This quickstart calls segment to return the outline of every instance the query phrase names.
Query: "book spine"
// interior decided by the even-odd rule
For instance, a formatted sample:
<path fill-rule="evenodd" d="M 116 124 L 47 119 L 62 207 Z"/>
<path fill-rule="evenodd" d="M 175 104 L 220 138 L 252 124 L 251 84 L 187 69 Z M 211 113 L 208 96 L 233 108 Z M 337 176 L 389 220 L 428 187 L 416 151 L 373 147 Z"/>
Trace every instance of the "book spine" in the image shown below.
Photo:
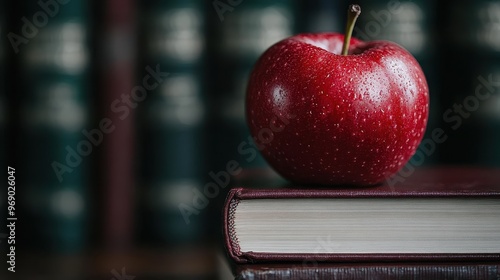
<path fill-rule="evenodd" d="M 500 265 L 492 263 L 476 264 L 465 263 L 461 264 L 408 264 L 403 264 L 361 265 L 355 265 L 347 266 L 339 265 L 327 267 L 318 266 L 313 263 L 305 263 L 302 268 L 300 265 L 289 265 L 289 268 L 253 268 L 250 266 L 241 270 L 234 279 L 244 280 L 275 279 L 275 280 L 284 279 L 486 279 L 495 280 L 500 278 Z"/>
<path fill-rule="evenodd" d="M 443 75 L 443 82 L 447 85 L 442 94 L 443 113 L 442 126 L 448 128 L 449 136 L 443 148 L 443 162 L 448 163 L 495 166 L 500 166 L 500 147 L 498 143 L 500 139 L 500 111 L 498 106 L 500 99 L 498 88 L 500 81 L 500 68 L 497 62 L 500 57 L 500 40 L 496 31 L 500 16 L 500 6 L 497 2 L 485 1 L 477 1 L 473 2 L 463 1 L 454 2 L 448 1 L 442 5 L 447 5 L 448 15 L 442 19 L 443 32 L 445 39 L 442 55 L 443 59 L 442 65 L 448 65 Z"/>
<path fill-rule="evenodd" d="M 436 163 L 439 158 L 439 148 L 438 143 L 428 144 L 432 139 L 432 134 L 435 129 L 439 129 L 440 124 L 439 120 L 442 115 L 438 92 L 440 91 L 440 86 L 438 77 L 437 56 L 437 49 L 435 29 L 434 23 L 435 17 L 436 4 L 428 1 L 418 0 L 416 1 L 364 1 L 360 3 L 362 8 L 362 15 L 359 20 L 359 24 L 355 27 L 353 36 L 364 41 L 379 40 L 386 40 L 394 42 L 401 45 L 406 49 L 416 58 L 423 70 L 429 87 L 430 97 L 429 119 L 424 137 L 424 140 L 409 164 L 415 166 Z"/>
<path fill-rule="evenodd" d="M 91 142 L 85 138 L 83 131 L 86 127 L 89 113 L 88 106 L 87 72 L 89 52 L 87 41 L 87 2 L 75 0 L 64 4 L 54 1 L 50 5 L 45 2 L 23 2 L 19 4 L 19 14 L 23 16 L 14 20 L 18 23 L 16 42 L 12 46 L 19 59 L 19 83 L 14 86 L 20 91 L 20 124 L 19 165 L 20 175 L 18 185 L 22 185 L 19 201 L 23 203 L 24 229 L 20 232 L 25 234 L 24 243 L 30 250 L 41 249 L 63 252 L 77 252 L 84 248 L 87 207 L 86 201 L 88 177 L 87 168 L 89 157 L 94 148 Z"/>
<path fill-rule="evenodd" d="M 133 195 L 136 185 L 134 168 L 135 136 L 135 111 L 130 109 L 125 117 L 123 110 L 118 108 L 123 108 L 122 95 L 129 96 L 135 85 L 135 25 L 135 2 L 130 0 L 109 0 L 102 3 L 103 15 L 99 29 L 100 35 L 99 71 L 100 91 L 98 105 L 102 118 L 100 122 L 107 120 L 112 123 L 113 131 L 96 131 L 94 137 L 102 140 L 102 152 L 99 169 L 100 184 L 97 192 L 103 196 L 100 202 L 100 212 L 95 215 L 97 220 L 101 220 L 102 225 L 98 235 L 110 250 L 127 248 L 131 246 L 133 231 Z"/>
<path fill-rule="evenodd" d="M 203 80 L 202 76 L 203 56 L 205 45 L 203 34 L 203 22 L 202 1 L 142 1 L 140 5 L 140 24 L 139 37 L 142 67 L 138 71 L 141 82 L 145 74 L 144 69 L 148 67 L 159 70 L 167 75 L 157 86 L 149 92 L 147 98 L 139 105 L 138 118 L 140 139 L 139 146 L 140 177 L 141 217 L 140 235 L 142 242 L 156 245 L 183 246 L 200 242 L 208 236 L 203 215 L 204 208 L 195 214 L 181 211 L 180 204 L 191 205 L 193 195 L 202 189 L 202 168 L 204 160 L 203 143 L 204 136 L 203 132 L 205 109 L 203 98 Z"/>
<path fill-rule="evenodd" d="M 240 200 L 239 199 L 240 189 L 232 189 L 228 194 L 223 211 L 223 223 L 224 245 L 230 257 L 234 260 L 239 263 L 244 263 L 248 260 L 241 258 L 241 253 L 238 240 L 236 235 L 236 231 L 234 225 L 235 212 Z"/>

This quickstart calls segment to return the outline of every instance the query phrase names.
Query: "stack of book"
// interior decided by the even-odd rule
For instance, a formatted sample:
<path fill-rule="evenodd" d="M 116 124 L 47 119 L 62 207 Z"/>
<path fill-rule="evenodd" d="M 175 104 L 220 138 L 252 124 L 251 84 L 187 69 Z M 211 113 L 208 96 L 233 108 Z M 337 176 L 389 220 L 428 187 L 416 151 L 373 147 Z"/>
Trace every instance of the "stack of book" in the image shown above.
<path fill-rule="evenodd" d="M 498 279 L 500 272 L 500 178 L 498 170 L 462 168 L 431 168 L 419 170 L 395 186 L 386 184 L 370 187 L 342 187 L 320 188 L 289 186 L 263 188 L 233 188 L 227 198 L 224 211 L 224 230 L 227 253 L 235 265 L 234 271 L 238 279 L 335 279 L 339 277 L 357 279 Z"/>

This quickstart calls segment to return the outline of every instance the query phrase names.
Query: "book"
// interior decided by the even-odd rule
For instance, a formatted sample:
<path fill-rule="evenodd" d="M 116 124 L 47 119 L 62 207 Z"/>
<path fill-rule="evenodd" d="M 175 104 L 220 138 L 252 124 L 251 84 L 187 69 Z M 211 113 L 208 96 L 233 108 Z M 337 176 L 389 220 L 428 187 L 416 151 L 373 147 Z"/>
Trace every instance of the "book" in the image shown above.
<path fill-rule="evenodd" d="M 97 37 L 96 44 L 97 70 L 98 90 L 96 106 L 99 110 L 100 119 L 96 124 L 97 128 L 103 120 L 109 120 L 112 124 L 113 129 L 109 132 L 94 130 L 92 136 L 98 143 L 102 144 L 96 173 L 98 178 L 94 192 L 99 205 L 98 211 L 92 216 L 101 223 L 95 234 L 110 250 L 123 249 L 131 246 L 133 231 L 133 215 L 134 201 L 133 196 L 136 186 L 136 175 L 134 162 L 135 158 L 135 110 L 129 110 L 128 116 L 124 116 L 123 103 L 117 106 L 116 100 L 121 100 L 121 95 L 129 95 L 135 86 L 136 50 L 135 26 L 136 22 L 135 2 L 129 0 L 125 1 L 109 0 L 96 5 L 94 12 L 100 12 L 99 23 L 95 26 Z"/>
<path fill-rule="evenodd" d="M 236 188 L 229 191 L 224 210 L 224 224 L 225 244 L 230 257 L 237 263 L 273 261 L 332 261 L 341 262 L 382 261 L 445 261 L 500 260 L 500 171 L 492 169 L 451 168 L 419 169 L 395 187 L 387 183 L 372 187 L 345 188 L 341 187 L 324 188 L 304 187 L 293 187 L 272 189 Z"/>
<path fill-rule="evenodd" d="M 487 166 L 500 166 L 500 148 L 497 144 L 500 140 L 500 111 L 497 106 L 500 101 L 497 87 L 500 79 L 500 69 L 497 62 L 500 58 L 499 45 L 499 36 L 497 30 L 500 8 L 498 4 L 487 1 L 443 1 L 440 8 L 445 8 L 449 10 L 440 19 L 442 39 L 442 64 L 447 66 L 441 77 L 442 83 L 447 85 L 440 94 L 443 114 L 441 120 L 441 126 L 447 130 L 448 140 L 442 144 L 442 154 L 441 161 L 445 163 L 472 164 Z M 458 61 L 458 57 L 463 58 Z"/>
<path fill-rule="evenodd" d="M 279 264 L 259 264 L 241 265 L 236 268 L 235 280 L 258 280 L 271 279 L 275 280 L 286 279 L 315 279 L 319 280 L 326 279 L 382 279 L 386 280 L 393 279 L 475 279 L 493 280 L 500 278 L 500 265 L 494 262 L 472 263 L 464 262 L 466 263 L 351 263 L 329 264 L 305 263 L 297 265 L 281 263 Z"/>
<path fill-rule="evenodd" d="M 27 36 L 17 44 L 11 43 L 11 51 L 16 54 L 17 84 L 12 85 L 19 96 L 16 102 L 19 116 L 19 141 L 15 157 L 19 160 L 16 169 L 22 170 L 22 175 L 17 173 L 17 185 L 23 187 L 16 190 L 17 214 L 22 217 L 23 222 L 19 224 L 19 246 L 32 250 L 42 250 L 73 253 L 84 249 L 86 243 L 87 217 L 87 194 L 90 178 L 88 169 L 95 146 L 86 137 L 84 131 L 88 129 L 90 115 L 88 87 L 89 50 L 87 33 L 89 24 L 87 1 L 70 1 L 64 5 L 54 2 L 47 8 L 46 3 L 29 1 L 18 2 L 14 14 L 24 15 L 11 18 L 14 24 L 8 37 Z"/>
<path fill-rule="evenodd" d="M 137 105 L 137 123 L 138 141 L 137 145 L 138 173 L 138 192 L 140 211 L 136 227 L 139 233 L 140 243 L 149 246 L 186 246 L 204 241 L 208 237 L 205 215 L 206 211 L 200 211 L 199 215 L 191 215 L 185 219 L 179 209 L 180 204 L 190 204 L 196 190 L 202 190 L 204 151 L 203 147 L 205 113 L 203 75 L 202 69 L 204 64 L 205 40 L 203 33 L 204 18 L 202 8 L 203 2 L 199 0 L 185 1 L 165 1 L 151 0 L 140 2 L 138 12 L 139 28 L 138 37 L 140 54 L 136 80 L 141 84 L 151 68 L 162 73 L 161 80 L 149 81 L 157 86 L 147 91 L 147 97 Z"/>
<path fill-rule="evenodd" d="M 286 1 L 280 0 L 260 1 L 244 1 L 233 7 L 219 6 L 223 1 L 207 2 L 209 12 L 207 16 L 207 34 L 208 46 L 211 56 L 207 57 L 207 63 L 210 67 L 207 85 L 210 89 L 210 97 L 207 101 L 209 112 L 209 120 L 208 124 L 210 147 L 210 166 L 208 171 L 224 170 L 228 161 L 235 160 L 243 167 L 269 167 L 259 152 L 251 137 L 245 118 L 245 97 L 248 78 L 254 64 L 262 53 L 273 44 L 294 34 L 295 28 L 294 1 Z"/>

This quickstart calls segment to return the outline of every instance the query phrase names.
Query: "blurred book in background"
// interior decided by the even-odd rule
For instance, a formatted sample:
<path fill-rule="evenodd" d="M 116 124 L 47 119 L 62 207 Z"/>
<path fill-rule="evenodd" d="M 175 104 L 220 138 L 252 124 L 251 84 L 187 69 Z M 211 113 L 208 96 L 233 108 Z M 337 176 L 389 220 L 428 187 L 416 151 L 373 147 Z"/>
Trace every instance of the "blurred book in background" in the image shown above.
<path fill-rule="evenodd" d="M 250 137 L 245 118 L 245 97 L 248 77 L 258 57 L 270 46 L 294 33 L 294 9 L 290 1 L 275 0 L 271 1 L 252 1 L 242 2 L 234 7 L 219 7 L 215 5 L 207 8 L 209 29 L 208 34 L 211 55 L 208 59 L 208 78 L 211 94 L 208 100 L 210 109 L 209 140 L 211 144 L 211 157 L 210 167 L 216 170 L 225 170 L 228 160 L 236 160 L 242 167 L 259 166 L 267 166 Z"/>
<path fill-rule="evenodd" d="M 442 48 L 443 58 L 443 64 L 446 69 L 443 73 L 443 83 L 447 85 L 443 90 L 442 101 L 444 113 L 441 124 L 448 129 L 449 139 L 443 146 L 442 162 L 457 164 L 474 164 L 500 166 L 500 111 L 500 1 L 447 1 L 440 7 L 447 12 L 443 14 L 441 23 L 444 40 Z"/>
<path fill-rule="evenodd" d="M 95 24 L 96 38 L 95 43 L 97 55 L 97 78 L 99 87 L 95 98 L 100 118 L 95 122 L 92 137 L 98 144 L 102 143 L 96 168 L 98 177 L 94 196 L 99 205 L 98 210 L 93 215 L 96 221 L 102 221 L 96 230 L 97 236 L 107 248 L 113 251 L 131 249 L 134 230 L 134 193 L 136 193 L 135 154 L 136 124 L 135 120 L 136 114 L 135 110 L 124 102 L 123 96 L 130 98 L 131 92 L 135 85 L 136 59 L 136 8 L 134 0 L 109 0 L 96 5 L 96 10 L 103 14 L 99 18 L 99 24 Z"/>
<path fill-rule="evenodd" d="M 364 41 L 381 40 L 386 40 L 398 43 L 411 53 L 417 59 L 423 70 L 429 87 L 430 97 L 429 119 L 424 137 L 426 145 L 421 145 L 416 155 L 409 163 L 415 166 L 426 164 L 436 164 L 438 159 L 439 146 L 435 145 L 430 146 L 428 142 L 432 139 L 432 131 L 440 125 L 439 119 L 442 115 L 439 104 L 440 86 L 438 67 L 436 60 L 438 46 L 435 42 L 435 33 L 434 18 L 436 11 L 436 4 L 432 2 L 422 0 L 414 1 L 381 1 L 361 1 L 362 13 L 357 26 L 355 27 L 353 36 Z"/>
<path fill-rule="evenodd" d="M 151 86 L 144 101 L 138 105 L 138 125 L 137 129 L 140 138 L 138 159 L 140 170 L 138 187 L 140 214 L 137 227 L 142 243 L 152 245 L 157 248 L 179 247 L 199 244 L 208 237 L 206 211 L 200 211 L 199 215 L 183 215 L 179 207 L 181 203 L 192 205 L 192 198 L 197 191 L 202 191 L 202 176 L 205 154 L 203 128 L 206 111 L 203 99 L 204 89 L 202 75 L 205 43 L 203 31 L 203 16 L 202 1 L 166 1 L 150 0 L 139 2 L 139 37 L 141 61 L 137 70 L 137 81 L 141 83 L 149 76 L 148 82 Z"/>
<path fill-rule="evenodd" d="M 22 246 L 31 251 L 42 251 L 82 253 L 89 238 L 92 244 L 105 245 L 109 248 L 140 248 L 128 251 L 132 268 L 151 270 L 159 266 L 172 276 L 171 269 L 188 270 L 189 266 L 167 261 L 185 253 L 180 262 L 195 257 L 203 268 L 201 274 L 210 274 L 211 239 L 221 233 L 221 208 L 227 189 L 210 175 L 226 171 L 228 162 L 234 159 L 243 168 L 261 167 L 267 171 L 228 179 L 228 185 L 245 184 L 249 181 L 273 179 L 282 184 L 283 180 L 270 169 L 253 143 L 246 124 L 244 104 L 248 76 L 258 57 L 271 45 L 297 32 L 344 32 L 347 1 L 288 1 L 284 0 L 210 1 L 109 0 L 104 2 L 88 1 L 0 1 L 6 8 L 0 10 L 0 33 L 5 35 L 0 51 L 0 130 L 5 136 L 0 141 L 0 164 L 15 166 L 18 189 L 16 200 L 22 208 L 22 226 L 18 231 Z M 436 144 L 435 151 L 423 163 L 436 163 L 500 165 L 500 105 L 498 87 L 500 80 L 500 1 L 447 1 L 433 4 L 425 1 L 376 1 L 362 2 L 362 13 L 353 35 L 365 41 L 380 39 L 393 40 L 408 49 L 422 65 L 430 87 L 431 107 L 426 139 L 438 125 L 446 131 L 446 143 Z M 219 184 L 221 192 L 196 214 L 189 215 L 189 225 L 178 208 L 180 204 L 192 205 L 193 197 L 209 183 Z M 27 262 L 43 260 L 67 269 L 67 273 L 56 273 L 60 279 L 70 279 L 73 259 L 62 257 L 52 259 L 23 254 Z M 119 271 L 122 259 L 98 253 L 104 279 L 112 278 L 111 269 Z M 115 130 L 103 134 L 101 143 L 95 129 L 108 117 Z M 198 249 L 200 244 L 210 248 L 198 255 L 183 249 L 190 247 Z M 142 251 L 144 247 L 155 248 L 158 254 Z M 5 210 L 5 200 L 0 200 L 0 213 Z M 90 77 L 99 80 L 97 86 L 89 81 Z M 87 203 L 87 193 L 91 192 L 92 203 Z M 46 268 L 42 262 L 34 268 Z M 143 80 L 149 76 L 147 88 Z M 95 228 L 97 234 L 87 235 Z"/>
<path fill-rule="evenodd" d="M 19 118 L 21 138 L 16 155 L 20 166 L 16 166 L 19 186 L 16 199 L 23 207 L 23 222 L 17 232 L 24 237 L 20 244 L 32 251 L 41 250 L 62 253 L 78 253 L 85 247 L 88 210 L 86 200 L 89 181 L 88 171 L 89 157 L 94 148 L 82 132 L 86 127 L 90 116 L 87 72 L 89 61 L 89 51 L 87 42 L 88 12 L 87 1 L 71 1 L 63 6 L 57 3 L 44 8 L 34 1 L 24 1 L 18 3 L 16 16 L 11 21 L 17 25 L 10 30 L 22 38 L 10 42 L 18 63 L 18 80 L 11 87 L 19 99 Z"/>

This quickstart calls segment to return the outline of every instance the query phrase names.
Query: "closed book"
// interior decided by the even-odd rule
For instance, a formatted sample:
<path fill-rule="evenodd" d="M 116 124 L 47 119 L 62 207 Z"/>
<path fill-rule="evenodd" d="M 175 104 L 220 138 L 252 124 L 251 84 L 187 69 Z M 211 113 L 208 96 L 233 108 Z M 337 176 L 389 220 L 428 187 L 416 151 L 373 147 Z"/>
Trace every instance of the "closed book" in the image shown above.
<path fill-rule="evenodd" d="M 192 198 L 196 191 L 202 189 L 202 172 L 204 160 L 203 137 L 203 129 L 205 116 L 203 76 L 202 72 L 204 47 L 202 0 L 184 1 L 165 1 L 151 0 L 140 2 L 138 11 L 139 27 L 139 45 L 141 69 L 138 69 L 137 81 L 142 84 L 144 77 L 151 77 L 151 70 L 160 72 L 161 77 L 156 80 L 152 79 L 147 82 L 154 85 L 147 89 L 146 96 L 137 102 L 138 144 L 140 213 L 138 227 L 141 242 L 153 246 L 185 246 L 203 241 L 208 236 L 204 216 L 207 211 L 199 211 L 196 215 L 180 211 L 184 205 L 191 205 Z"/>
<path fill-rule="evenodd" d="M 224 210 L 224 224 L 225 244 L 230 257 L 237 263 L 280 261 L 355 262 L 370 261 L 471 261 L 500 260 L 500 171 L 491 169 L 451 168 L 420 169 L 395 186 L 390 182 L 371 187 L 334 187 L 330 188 L 294 187 L 272 189 L 236 188 L 229 191 Z"/>
<path fill-rule="evenodd" d="M 242 280 L 258 280 L 271 279 L 275 280 L 286 279 L 366 279 L 374 280 L 403 279 L 478 279 L 491 280 L 500 278 L 500 264 L 491 262 L 477 263 L 469 263 L 464 263 L 354 263 L 324 264 L 306 263 L 299 265 L 295 265 L 283 263 L 279 264 L 259 264 L 245 265 L 237 267 L 235 279 Z"/>
<path fill-rule="evenodd" d="M 245 97 L 248 78 L 254 64 L 262 53 L 273 44 L 293 34 L 295 21 L 293 1 L 274 0 L 270 1 L 256 1 L 230 2 L 226 4 L 221 1 L 210 1 L 208 9 L 216 11 L 207 14 L 208 34 L 207 38 L 209 51 L 211 55 L 207 57 L 207 63 L 210 67 L 207 81 L 210 88 L 210 97 L 207 101 L 209 106 L 209 112 L 210 170 L 224 170 L 228 161 L 235 160 L 243 167 L 269 167 L 258 151 L 261 145 L 254 143 L 245 120 Z"/>
<path fill-rule="evenodd" d="M 135 27 L 136 21 L 135 2 L 131 0 L 109 0 L 100 2 L 99 9 L 103 15 L 99 22 L 98 33 L 98 58 L 99 92 L 96 96 L 101 118 L 96 122 L 90 138 L 102 145 L 98 171 L 98 178 L 96 191 L 102 199 L 99 204 L 100 210 L 94 212 L 95 219 L 102 221 L 97 233 L 111 249 L 123 248 L 130 245 L 133 233 L 133 196 L 135 185 L 134 161 L 135 143 L 135 110 L 126 111 L 127 107 L 122 101 L 122 96 L 130 95 L 136 85 L 135 80 L 135 41 Z M 110 125 L 106 126 L 107 121 Z"/>
<path fill-rule="evenodd" d="M 441 120 L 441 126 L 448 131 L 449 138 L 442 146 L 442 163 L 477 164 L 493 166 L 500 166 L 500 146 L 496 144 L 500 141 L 500 118 L 498 86 L 500 79 L 500 68 L 498 62 L 500 58 L 500 37 L 497 29 L 500 12 L 500 3 L 489 1 L 443 1 L 442 5 L 449 8 L 449 12 L 440 19 L 442 28 L 442 65 L 446 65 L 441 77 L 443 84 L 447 85 L 440 94 L 443 114 Z M 463 58 L 458 62 L 457 57 Z M 456 153 L 461 150 L 465 152 Z"/>
<path fill-rule="evenodd" d="M 17 188 L 16 197 L 19 207 L 15 214 L 22 216 L 23 222 L 19 222 L 19 246 L 25 246 L 31 250 L 42 249 L 64 252 L 78 252 L 85 247 L 88 214 L 87 199 L 89 176 L 88 168 L 95 146 L 84 136 L 88 126 L 90 113 L 88 87 L 88 71 L 90 53 L 87 36 L 89 24 L 87 1 L 72 1 L 63 5 L 55 2 L 48 10 L 39 5 L 43 2 L 23 1 L 18 4 L 16 12 L 26 17 L 15 17 L 12 33 L 25 37 L 25 44 L 11 44 L 12 49 L 17 55 L 18 81 L 12 87 L 16 92 L 19 107 L 12 109 L 18 111 L 19 118 L 18 122 L 19 140 L 15 157 L 18 158 L 17 185 L 24 188 Z"/>

